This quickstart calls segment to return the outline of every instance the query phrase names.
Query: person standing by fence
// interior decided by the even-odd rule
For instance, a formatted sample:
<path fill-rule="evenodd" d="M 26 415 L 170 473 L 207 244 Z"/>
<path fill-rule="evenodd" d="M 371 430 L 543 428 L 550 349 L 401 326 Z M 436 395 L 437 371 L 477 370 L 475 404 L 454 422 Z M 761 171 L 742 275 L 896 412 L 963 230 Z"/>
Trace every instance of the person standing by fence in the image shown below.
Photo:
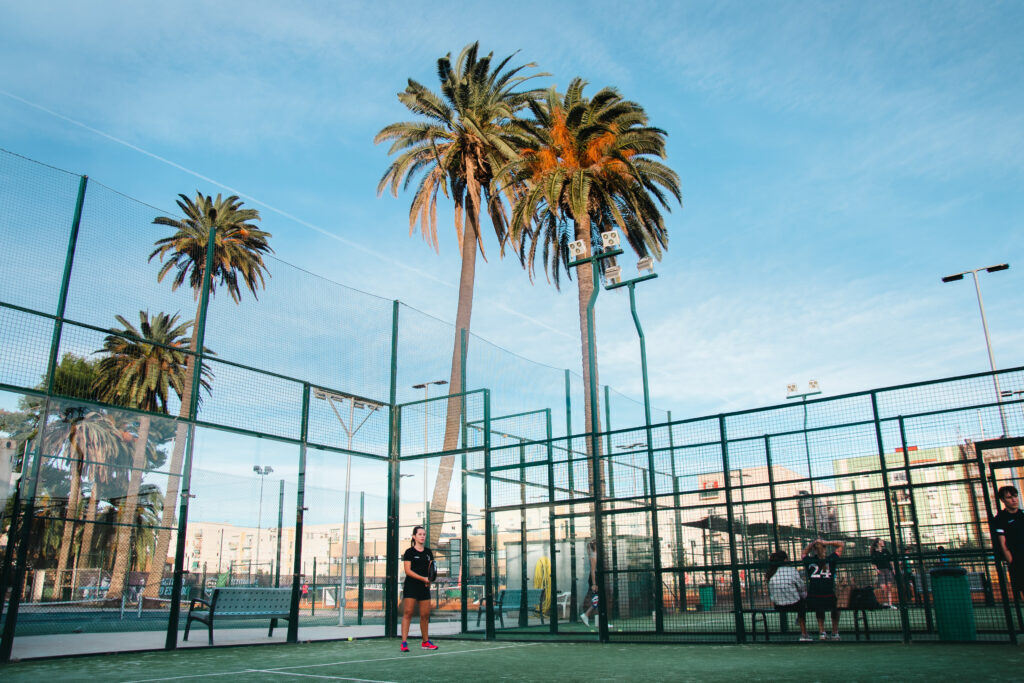
<path fill-rule="evenodd" d="M 1014 598 L 1024 591 L 1024 512 L 1020 509 L 1018 489 L 1012 486 L 1002 486 L 997 493 L 997 498 L 1003 503 L 1003 508 L 994 518 L 992 528 L 997 547 L 1001 552 L 1008 566 Z"/>
<path fill-rule="evenodd" d="M 808 581 L 808 609 L 813 610 L 816 614 L 821 640 L 841 640 L 838 631 L 840 615 L 835 592 L 835 581 L 836 567 L 843 548 L 843 543 L 839 541 L 825 541 L 819 538 L 809 544 L 802 553 Z M 830 636 L 825 633 L 825 611 L 831 612 L 832 624 L 832 632 Z M 831 553 L 826 552 L 829 547 L 833 548 Z"/>
<path fill-rule="evenodd" d="M 872 542 L 870 548 L 870 559 L 876 570 L 876 579 L 875 588 L 885 588 L 885 601 L 884 606 L 893 609 L 898 609 L 892 603 L 892 591 L 894 580 L 894 574 L 893 559 L 891 553 L 886 549 L 885 542 L 879 538 L 875 538 Z"/>
<path fill-rule="evenodd" d="M 430 642 L 428 634 L 431 607 L 430 598 L 431 569 L 434 559 L 432 551 L 425 547 L 426 535 L 424 527 L 414 526 L 411 544 L 403 555 L 405 578 L 403 586 L 403 607 L 401 652 L 408 652 L 407 639 L 413 612 L 418 604 L 420 617 L 421 645 L 423 649 L 436 650 L 437 646 Z"/>

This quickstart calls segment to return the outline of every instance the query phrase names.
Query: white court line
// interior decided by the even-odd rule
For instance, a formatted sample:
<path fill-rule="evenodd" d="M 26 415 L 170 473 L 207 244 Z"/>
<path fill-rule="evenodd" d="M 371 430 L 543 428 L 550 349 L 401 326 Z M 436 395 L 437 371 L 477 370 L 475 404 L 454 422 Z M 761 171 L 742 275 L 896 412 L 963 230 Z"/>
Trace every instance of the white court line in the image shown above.
<path fill-rule="evenodd" d="M 374 679 L 364 679 L 348 677 L 310 674 L 291 672 L 284 672 L 273 670 L 254 669 L 249 671 L 256 673 L 261 673 L 284 676 L 306 677 L 320 679 L 351 681 L 359 683 L 395 683 L 388 681 L 382 681 Z"/>
<path fill-rule="evenodd" d="M 267 669 L 248 669 L 226 672 L 143 679 L 133 679 L 124 683 L 149 683 L 159 681 L 167 681 L 230 675 L 253 672 L 268 673 L 285 672 L 292 669 L 302 669 L 360 663 L 366 663 L 413 659 L 451 655 L 484 652 L 484 653 L 503 649 L 534 646 L 543 643 L 524 643 L 493 647 L 483 647 L 466 650 L 438 652 L 410 656 L 404 655 L 357 660 L 345 660 L 318 664 L 300 665 Z M 358 680 L 356 679 L 343 679 L 347 680 Z"/>

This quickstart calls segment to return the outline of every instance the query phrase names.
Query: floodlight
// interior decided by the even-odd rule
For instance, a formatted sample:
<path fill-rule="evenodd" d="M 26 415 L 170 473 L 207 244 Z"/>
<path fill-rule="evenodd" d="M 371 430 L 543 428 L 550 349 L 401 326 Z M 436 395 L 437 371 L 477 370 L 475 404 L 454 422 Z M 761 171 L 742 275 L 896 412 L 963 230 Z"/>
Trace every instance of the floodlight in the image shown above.
<path fill-rule="evenodd" d="M 612 249 L 617 248 L 620 244 L 620 238 L 619 233 L 615 230 L 606 231 L 601 233 L 602 245 L 605 249 Z"/>
<path fill-rule="evenodd" d="M 961 273 L 944 277 L 940 280 L 944 283 L 947 283 L 955 281 L 962 280 L 965 273 Z"/>
<path fill-rule="evenodd" d="M 645 271 L 653 273 L 653 259 L 649 255 L 638 260 L 637 265 L 638 272 L 643 272 Z"/>
<path fill-rule="evenodd" d="M 621 267 L 616 265 L 610 266 L 605 269 L 605 278 L 609 284 L 618 284 L 621 280 Z"/>
<path fill-rule="evenodd" d="M 583 240 L 575 240 L 577 241 L 570 242 L 568 246 L 571 255 L 575 260 L 586 256 L 586 246 Z"/>
<path fill-rule="evenodd" d="M 808 384 L 808 389 L 812 391 L 816 391 L 819 390 L 819 382 L 816 380 L 810 380 Z"/>
<path fill-rule="evenodd" d="M 797 392 L 797 385 L 795 384 L 787 384 L 787 393 L 789 394 L 793 394 Z"/>

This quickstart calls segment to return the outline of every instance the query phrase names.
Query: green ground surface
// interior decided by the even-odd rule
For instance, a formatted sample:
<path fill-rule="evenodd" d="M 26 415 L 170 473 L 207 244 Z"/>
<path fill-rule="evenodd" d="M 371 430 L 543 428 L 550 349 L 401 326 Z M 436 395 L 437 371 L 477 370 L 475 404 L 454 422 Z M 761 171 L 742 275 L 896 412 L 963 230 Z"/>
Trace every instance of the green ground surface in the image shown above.
<path fill-rule="evenodd" d="M 619 645 L 548 643 L 488 643 L 442 640 L 438 652 L 421 651 L 417 641 L 410 653 L 399 653 L 397 640 L 378 640 L 223 648 L 201 650 L 80 657 L 7 664 L 0 668 L 3 681 L 87 680 L 126 681 L 186 680 L 212 678 L 235 681 L 296 680 L 302 678 L 377 681 L 436 681 L 469 680 L 532 681 L 698 680 L 706 681 L 813 680 L 871 681 L 882 680 L 1012 680 L 1024 677 L 1024 649 L 1006 645 L 854 645 L 833 642 L 786 646 L 749 646 Z"/>

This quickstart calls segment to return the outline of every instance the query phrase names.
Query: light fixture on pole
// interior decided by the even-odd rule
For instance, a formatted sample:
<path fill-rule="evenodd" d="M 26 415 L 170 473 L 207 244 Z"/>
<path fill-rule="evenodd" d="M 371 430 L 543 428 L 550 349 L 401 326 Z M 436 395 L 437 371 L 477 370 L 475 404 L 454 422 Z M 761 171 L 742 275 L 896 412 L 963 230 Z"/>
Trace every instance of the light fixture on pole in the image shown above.
<path fill-rule="evenodd" d="M 1008 263 L 1004 263 L 986 267 L 965 271 L 952 275 L 946 276 L 941 279 L 943 283 L 947 283 L 962 280 L 966 274 L 971 273 L 975 285 L 985 340 L 993 381 L 996 397 L 999 404 L 999 412 L 1002 430 L 1002 437 L 1007 438 L 1008 432 L 1006 418 L 1001 401 L 1002 394 L 993 353 L 978 277 L 978 272 L 983 271 L 991 273 L 1009 269 Z"/>
<path fill-rule="evenodd" d="M 658 529 L 657 509 L 653 502 L 656 495 L 655 463 L 654 458 L 650 399 L 645 336 L 636 310 L 635 287 L 638 283 L 654 279 L 658 276 L 653 271 L 653 262 L 652 257 L 646 256 L 638 260 L 637 268 L 640 275 L 627 281 L 620 281 L 620 270 L 618 266 L 606 269 L 606 289 L 610 290 L 626 286 L 629 292 L 631 313 L 639 339 L 644 400 L 646 441 L 645 445 L 647 450 L 649 486 L 652 499 L 651 514 L 651 522 L 654 528 Z M 656 533 L 652 536 L 654 561 L 655 593 L 658 597 L 655 604 L 655 631 L 662 632 L 664 623 L 660 565 L 660 536 Z M 618 245 L 618 232 L 612 231 L 615 238 L 611 241 Z M 603 238 L 608 233 L 601 233 Z"/>
<path fill-rule="evenodd" d="M 814 490 L 814 485 L 809 448 L 809 442 L 807 432 L 808 415 L 806 402 L 808 397 L 822 393 L 817 380 L 809 380 L 807 392 L 799 392 L 797 384 L 787 384 L 787 400 L 799 398 L 802 402 L 803 412 L 803 435 L 808 472 L 808 480 L 810 491 L 810 503 L 812 522 L 815 532 L 819 534 L 816 509 L 817 505 Z"/>
<path fill-rule="evenodd" d="M 436 380 L 412 385 L 412 389 L 424 389 L 424 455 L 429 451 L 428 411 L 429 391 L 429 385 L 436 385 L 441 386 L 449 384 L 447 380 Z M 427 526 L 428 504 L 428 463 L 426 458 L 423 459 L 423 499 L 424 503 L 423 518 L 423 525 Z"/>
<path fill-rule="evenodd" d="M 376 410 L 383 407 L 382 403 L 349 394 L 333 392 L 315 387 L 314 398 L 327 401 L 347 436 L 347 460 L 346 467 L 341 569 L 339 596 L 339 626 L 344 626 L 346 599 L 349 506 L 351 480 L 352 444 L 354 436 Z M 347 400 L 350 406 L 348 423 L 343 419 L 335 402 L 343 404 Z M 367 411 L 361 422 L 355 425 L 355 413 L 356 409 Z"/>
<path fill-rule="evenodd" d="M 253 465 L 253 470 L 260 478 L 260 489 L 258 515 L 258 526 L 256 538 L 256 546 L 255 563 L 257 567 L 257 574 L 259 566 L 259 554 L 262 514 L 262 507 L 263 487 L 266 476 L 273 472 L 273 468 L 270 466 Z"/>

